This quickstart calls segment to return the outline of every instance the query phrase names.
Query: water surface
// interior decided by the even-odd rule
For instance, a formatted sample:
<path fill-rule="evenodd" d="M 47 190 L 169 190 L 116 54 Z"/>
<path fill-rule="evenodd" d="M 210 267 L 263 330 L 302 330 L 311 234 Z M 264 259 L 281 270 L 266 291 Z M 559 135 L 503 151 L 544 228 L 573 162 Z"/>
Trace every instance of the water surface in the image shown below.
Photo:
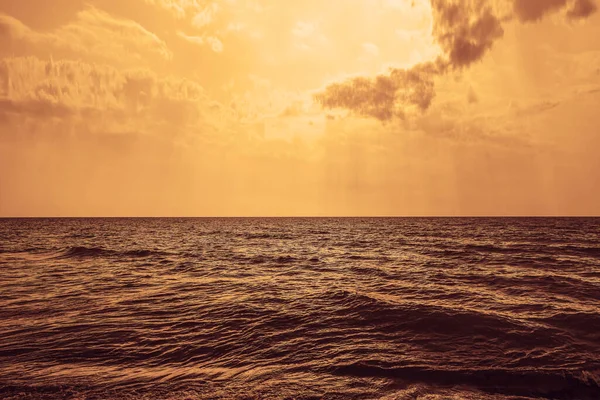
<path fill-rule="evenodd" d="M 513 398 L 600 399 L 600 219 L 375 219 L 0 219 L 0 398 L 15 399 L 504 399 Z"/>

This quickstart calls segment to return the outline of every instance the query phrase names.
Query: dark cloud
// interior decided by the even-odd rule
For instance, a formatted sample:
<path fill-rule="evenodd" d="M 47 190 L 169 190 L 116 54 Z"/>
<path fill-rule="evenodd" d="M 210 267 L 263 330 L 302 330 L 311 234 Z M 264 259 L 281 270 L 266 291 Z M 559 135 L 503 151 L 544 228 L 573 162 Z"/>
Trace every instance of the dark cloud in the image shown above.
<path fill-rule="evenodd" d="M 538 21 L 550 13 L 558 11 L 568 6 L 567 16 L 572 19 L 585 18 L 594 13 L 598 9 L 594 0 L 514 0 L 514 11 L 516 16 L 520 21 L 525 22 Z"/>
<path fill-rule="evenodd" d="M 594 0 L 578 0 L 568 12 L 568 16 L 573 19 L 586 18 L 597 11 L 597 6 Z"/>
<path fill-rule="evenodd" d="M 540 20 L 542 18 L 548 13 L 559 10 L 567 5 L 567 0 L 514 0 L 514 12 L 518 19 L 524 22 Z"/>
<path fill-rule="evenodd" d="M 387 74 L 380 75 L 374 78 L 356 77 L 343 82 L 331 84 L 315 96 L 315 100 L 325 109 L 345 109 L 358 115 L 387 121 L 396 117 L 404 118 L 410 109 L 426 111 L 435 97 L 434 78 L 449 71 L 459 71 L 482 59 L 485 55 L 504 34 L 502 23 L 516 18 L 522 22 L 531 22 L 539 20 L 551 12 L 566 10 L 569 18 L 585 18 L 597 10 L 594 0 L 504 0 L 510 11 L 504 14 L 499 11 L 497 2 L 485 0 L 431 0 L 434 23 L 433 35 L 443 51 L 442 55 L 434 62 L 420 64 L 410 69 L 393 69 Z"/>
<path fill-rule="evenodd" d="M 323 107 L 331 109 L 340 108 L 351 110 L 357 114 L 366 117 L 372 117 L 384 121 L 397 117 L 404 117 L 405 110 L 412 107 L 421 110 L 426 110 L 433 100 L 435 93 L 433 78 L 439 71 L 440 66 L 433 63 L 425 63 L 416 66 L 409 70 L 401 69 L 391 69 L 388 75 L 381 75 L 374 78 L 356 77 L 344 82 L 332 84 L 322 92 L 316 95 L 316 99 Z"/>
<path fill-rule="evenodd" d="M 435 23 L 433 32 L 434 36 L 444 52 L 450 65 L 455 68 L 465 67 L 481 59 L 486 52 L 491 48 L 494 42 L 503 36 L 504 32 L 499 18 L 493 14 L 492 9 L 486 6 L 486 2 L 480 1 L 474 2 L 464 1 L 454 2 L 446 0 L 431 0 L 433 15 Z"/>

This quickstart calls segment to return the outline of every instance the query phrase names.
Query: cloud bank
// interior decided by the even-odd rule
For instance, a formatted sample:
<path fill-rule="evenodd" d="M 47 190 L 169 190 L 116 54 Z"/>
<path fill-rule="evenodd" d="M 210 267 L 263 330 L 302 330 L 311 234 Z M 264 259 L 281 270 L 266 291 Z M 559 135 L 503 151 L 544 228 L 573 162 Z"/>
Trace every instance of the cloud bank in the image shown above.
<path fill-rule="evenodd" d="M 160 77 L 148 69 L 134 69 L 122 71 L 108 66 L 76 61 L 45 61 L 32 56 L 0 59 L 0 122 L 24 123 L 28 120 L 43 124 L 52 121 L 81 121 L 98 129 L 114 132 L 143 132 L 150 134 L 168 131 L 172 137 L 187 135 L 207 137 L 219 131 L 223 122 L 229 119 L 223 106 L 210 98 L 202 87 L 194 81 L 172 77 Z"/>

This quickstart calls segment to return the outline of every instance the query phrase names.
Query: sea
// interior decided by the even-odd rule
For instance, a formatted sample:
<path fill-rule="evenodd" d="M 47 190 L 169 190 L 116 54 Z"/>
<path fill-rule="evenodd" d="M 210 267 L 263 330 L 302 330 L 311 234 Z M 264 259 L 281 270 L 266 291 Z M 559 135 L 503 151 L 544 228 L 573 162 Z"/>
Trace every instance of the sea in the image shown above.
<path fill-rule="evenodd" d="M 277 218 L 35 219 L 0 219 L 0 399 L 104 399 L 108 400 L 169 399 L 177 400 L 210 399 L 600 399 L 600 219 L 588 218 Z"/>

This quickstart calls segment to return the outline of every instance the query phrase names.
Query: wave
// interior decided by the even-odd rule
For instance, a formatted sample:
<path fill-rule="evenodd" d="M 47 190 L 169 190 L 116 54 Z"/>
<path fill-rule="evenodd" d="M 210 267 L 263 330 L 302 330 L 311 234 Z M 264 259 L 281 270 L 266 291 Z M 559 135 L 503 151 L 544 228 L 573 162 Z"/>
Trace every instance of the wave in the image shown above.
<path fill-rule="evenodd" d="M 368 276 L 375 276 L 383 278 L 390 279 L 394 277 L 392 274 L 383 269 L 379 267 L 371 266 L 363 266 L 359 265 L 354 265 L 349 268 L 349 270 L 359 275 Z"/>
<path fill-rule="evenodd" d="M 78 233 L 74 233 L 66 236 L 66 238 L 71 239 L 92 239 L 96 237 L 96 235 L 94 234 Z"/>
<path fill-rule="evenodd" d="M 485 313 L 472 310 L 450 308 L 439 306 L 419 303 L 395 302 L 388 296 L 379 296 L 372 294 L 344 291 L 336 291 L 325 294 L 332 300 L 338 303 L 337 312 L 360 317 L 354 323 L 370 327 L 380 324 L 385 325 L 387 329 L 410 332 L 414 334 L 421 333 L 435 333 L 439 335 L 471 337 L 478 335 L 485 337 L 503 337 L 507 340 L 512 337 L 505 332 L 510 332 L 513 336 L 520 332 L 522 336 L 512 340 L 518 341 L 531 332 L 532 328 L 525 325 L 519 321 L 490 313 Z"/>
<path fill-rule="evenodd" d="M 589 339 L 595 341 L 600 341 L 600 316 L 598 313 L 574 312 L 560 312 L 549 317 L 536 319 L 539 321 L 544 323 L 572 333 L 577 333 L 577 337 Z"/>
<path fill-rule="evenodd" d="M 214 398 L 214 394 L 207 395 L 200 391 L 189 389 L 169 388 L 162 384 L 158 387 L 122 388 L 117 389 L 92 386 L 88 384 L 60 385 L 0 385 L 0 398 L 3 400 L 30 400 L 77 399 L 118 400 L 148 400 L 152 399 L 173 400 L 181 400 Z"/>
<path fill-rule="evenodd" d="M 75 246 L 66 249 L 50 258 L 63 259 L 74 259 L 91 258 L 112 257 L 145 258 L 155 256 L 162 256 L 169 255 L 169 253 L 145 249 L 124 250 L 122 251 L 109 249 L 98 247 Z"/>
<path fill-rule="evenodd" d="M 525 294 L 534 290 L 541 290 L 546 293 L 551 293 L 587 301 L 592 300 L 600 300 L 600 292 L 597 285 L 575 276 L 555 275 L 548 273 L 544 275 L 538 274 L 509 275 L 509 276 L 494 275 L 466 274 L 456 276 L 459 280 L 469 285 L 479 285 L 488 287 L 495 290 L 504 290 L 514 294 Z"/>
<path fill-rule="evenodd" d="M 463 247 L 467 251 L 475 251 L 483 253 L 493 253 L 512 254 L 521 253 L 525 250 L 523 248 L 519 247 L 500 246 L 488 244 L 469 244 Z"/>
<path fill-rule="evenodd" d="M 553 250 L 570 254 L 583 255 L 595 258 L 600 258 L 600 247 L 588 246 L 580 246 L 566 245 L 564 246 L 557 246 L 553 247 L 552 246 Z"/>
<path fill-rule="evenodd" d="M 15 249 L 4 249 L 0 248 L 0 254 L 7 254 L 5 253 L 14 254 L 31 253 L 35 255 L 40 254 L 48 253 L 49 249 L 48 248 L 36 247 L 27 247 L 29 248 Z"/>
<path fill-rule="evenodd" d="M 520 370 L 498 369 L 435 369 L 424 367 L 401 366 L 393 367 L 377 366 L 359 362 L 331 367 L 330 372 L 336 375 L 349 375 L 358 377 L 381 378 L 390 378 L 410 382 L 422 382 L 437 386 L 450 386 L 463 385 L 480 390 L 484 392 L 514 396 L 542 397 L 556 399 L 562 399 L 597 400 L 600 396 L 600 384 L 597 376 L 590 372 L 562 370 Z"/>
<path fill-rule="evenodd" d="M 244 233 L 237 235 L 243 239 L 256 240 L 291 240 L 295 238 L 293 235 L 280 233 Z"/>
<path fill-rule="evenodd" d="M 290 255 L 273 255 L 259 254 L 257 255 L 248 256 L 240 255 L 234 256 L 232 259 L 235 261 L 246 264 L 256 265 L 265 264 L 274 264 L 278 265 L 285 264 L 290 264 L 298 262 L 305 261 L 316 262 L 312 258 L 308 260 L 304 260 Z"/>
<path fill-rule="evenodd" d="M 590 245 L 554 244 L 546 242 L 543 245 L 524 242 L 520 243 L 515 243 L 504 246 L 492 244 L 466 244 L 463 249 L 454 248 L 453 251 L 463 252 L 464 251 L 472 251 L 483 254 L 487 254 L 494 253 L 510 255 L 533 256 L 537 261 L 542 256 L 550 257 L 549 260 L 554 261 L 550 256 L 563 255 L 568 255 L 589 257 L 596 258 L 600 257 L 600 247 Z"/>

